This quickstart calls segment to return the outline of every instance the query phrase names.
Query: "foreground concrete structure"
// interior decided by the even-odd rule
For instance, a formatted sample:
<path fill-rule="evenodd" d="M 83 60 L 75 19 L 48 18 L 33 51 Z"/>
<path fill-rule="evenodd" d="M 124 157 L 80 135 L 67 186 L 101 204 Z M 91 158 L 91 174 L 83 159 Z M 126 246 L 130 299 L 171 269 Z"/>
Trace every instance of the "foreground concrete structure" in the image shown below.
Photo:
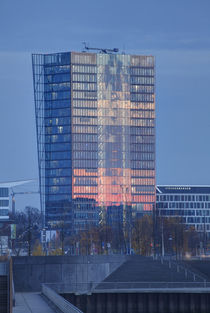
<path fill-rule="evenodd" d="M 181 289 L 176 291 L 173 291 L 167 290 L 161 292 L 157 290 L 152 292 L 145 291 L 145 292 L 132 291 L 99 293 L 94 293 L 91 295 L 64 295 L 65 298 L 85 313 L 210 313 L 210 289 L 207 291 L 204 290 L 199 292 Z"/>
<path fill-rule="evenodd" d="M 28 293 L 16 293 L 16 303 L 14 308 L 13 309 L 13 313 L 55 313 L 55 312 L 46 302 L 41 296 L 40 293 L 30 293 L 26 292 Z"/>
<path fill-rule="evenodd" d="M 24 292 L 41 291 L 41 283 L 56 283 L 56 285 L 61 284 L 68 287 L 64 288 L 71 293 L 76 285 L 85 290 L 87 290 L 87 285 L 88 285 L 94 282 L 100 282 L 103 280 L 122 264 L 126 261 L 127 256 L 99 256 L 56 256 L 24 257 L 13 257 L 13 266 L 15 290 L 19 292 Z"/>
<path fill-rule="evenodd" d="M 203 261 L 199 260 L 195 261 L 178 263 L 171 260 L 156 260 L 140 256 L 113 256 L 59 257 L 22 257 L 14 258 L 14 280 L 17 291 L 21 289 L 27 291 L 36 289 L 46 297 L 48 304 L 52 304 L 65 313 L 73 312 L 88 313 L 210 313 L 210 261 Z M 35 297 L 41 304 L 42 298 L 36 293 L 24 293 L 18 293 L 18 299 L 27 307 L 29 303 L 33 305 Z M 34 311 L 41 313 L 41 308 Z M 16 313 L 25 311 L 14 311 Z M 34 312 L 32 308 L 30 312 Z"/>

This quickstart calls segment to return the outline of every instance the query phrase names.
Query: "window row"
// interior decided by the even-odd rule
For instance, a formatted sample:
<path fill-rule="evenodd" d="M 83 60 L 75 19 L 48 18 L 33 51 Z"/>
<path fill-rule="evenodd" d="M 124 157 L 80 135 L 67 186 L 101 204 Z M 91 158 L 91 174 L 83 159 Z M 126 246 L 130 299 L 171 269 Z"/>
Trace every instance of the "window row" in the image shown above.
<path fill-rule="evenodd" d="M 74 186 L 73 189 L 73 193 L 76 194 L 97 194 L 98 190 L 98 187 L 96 186 Z"/>
<path fill-rule="evenodd" d="M 61 117 L 66 117 L 71 115 L 70 108 L 62 108 L 58 109 L 53 109 L 45 110 L 45 118 Z"/>
<path fill-rule="evenodd" d="M 133 193 L 139 192 L 144 193 L 150 193 L 154 194 L 154 190 L 155 186 L 151 186 L 148 185 L 144 186 L 138 186 L 138 190 Z"/>
<path fill-rule="evenodd" d="M 71 183 L 71 177 L 57 177 L 53 178 L 46 178 L 45 183 L 46 186 L 61 185 L 70 185 Z"/>
<path fill-rule="evenodd" d="M 132 91 L 130 92 L 139 93 L 154 93 L 154 86 L 136 85 L 131 85 L 130 90 Z"/>
<path fill-rule="evenodd" d="M 79 90 L 86 91 L 97 91 L 97 84 L 95 83 L 90 83 L 84 82 L 86 83 L 74 83 L 72 84 L 74 92 L 76 90 L 81 91 Z"/>
<path fill-rule="evenodd" d="M 60 91 L 54 92 L 56 91 L 50 92 L 45 92 L 44 95 L 45 100 L 55 100 L 70 99 L 70 89 L 67 91 Z"/>
<path fill-rule="evenodd" d="M 140 76 L 131 76 L 130 80 L 131 84 L 135 84 L 148 85 L 154 85 L 154 77 Z"/>
<path fill-rule="evenodd" d="M 92 109 L 97 108 L 98 104 L 99 103 L 95 100 L 96 101 L 88 100 L 78 100 L 74 99 L 73 102 L 73 107 L 82 108 L 90 108 Z"/>
<path fill-rule="evenodd" d="M 153 161 L 131 161 L 131 169 L 154 169 L 155 167 L 155 162 Z"/>
<path fill-rule="evenodd" d="M 154 152 L 155 150 L 155 145 L 153 144 L 149 144 L 150 143 L 146 144 L 131 144 L 131 152 Z"/>
<path fill-rule="evenodd" d="M 139 119 L 135 118 L 137 119 L 131 119 L 131 126 L 135 126 L 150 127 L 155 127 L 155 120 L 153 119 Z"/>
<path fill-rule="evenodd" d="M 56 169 L 55 168 L 61 169 L 59 168 L 67 168 L 71 167 L 72 162 L 71 162 L 70 158 L 69 160 L 58 160 L 46 161 L 45 164 L 45 169 L 54 169 L 52 168 Z"/>
<path fill-rule="evenodd" d="M 147 94 L 135 93 L 131 93 L 130 98 L 131 101 L 142 101 L 153 102 L 154 100 L 154 95 L 152 94 Z"/>
<path fill-rule="evenodd" d="M 154 145 L 155 141 L 155 136 L 151 135 L 139 136 L 134 136 L 136 135 L 132 136 L 131 137 L 131 144 L 150 144 L 150 143 L 152 144 L 153 143 Z"/>
<path fill-rule="evenodd" d="M 64 73 L 54 74 L 49 75 L 49 74 L 44 76 L 44 82 L 47 83 L 56 83 L 69 82 L 70 80 L 70 72 L 66 73 Z"/>
<path fill-rule="evenodd" d="M 144 177 L 155 177 L 155 171 L 153 170 L 132 170 L 131 172 L 131 176 L 132 178 L 137 177 L 141 177 L 139 178 Z"/>
<path fill-rule="evenodd" d="M 58 177 L 67 176 L 71 176 L 72 174 L 71 168 L 63 168 L 65 169 L 60 168 L 58 169 L 46 169 L 45 172 L 45 177 Z"/>
<path fill-rule="evenodd" d="M 98 159 L 98 152 L 96 151 L 74 151 L 73 154 L 73 158 L 76 159 L 92 159 L 90 160 L 94 159 L 94 160 Z"/>
<path fill-rule="evenodd" d="M 119 103 L 118 102 L 118 107 L 114 108 L 106 107 L 102 107 L 102 103 L 100 103 L 100 108 L 98 108 L 98 117 L 100 117 L 106 119 L 107 117 L 116 118 L 120 118 L 126 120 L 126 118 L 129 122 L 129 115 L 130 111 L 126 109 L 121 107 Z"/>
<path fill-rule="evenodd" d="M 155 118 L 155 112 L 150 110 L 131 110 L 130 113 L 131 118 Z"/>
<path fill-rule="evenodd" d="M 93 142 L 82 143 L 74 142 L 73 145 L 73 150 L 82 151 L 97 151 L 98 149 L 98 144 L 94 142 L 92 143 Z"/>
<path fill-rule="evenodd" d="M 204 223 L 210 222 L 210 218 L 208 213 L 204 218 L 202 214 L 199 218 L 198 216 L 200 215 L 196 214 L 196 211 L 194 210 L 161 210 L 160 213 L 160 215 L 165 215 L 172 216 L 170 215 L 179 216 L 196 216 L 195 218 L 196 220 L 201 222 Z"/>
<path fill-rule="evenodd" d="M 45 109 L 53 109 L 60 108 L 58 109 L 66 108 L 70 108 L 70 99 L 66 100 L 57 100 L 45 101 Z"/>
<path fill-rule="evenodd" d="M 79 230 L 82 229 L 86 230 L 87 229 L 87 225 L 89 225 L 93 227 L 96 226 L 98 226 L 98 220 L 96 221 L 91 221 L 87 220 L 89 221 L 75 221 L 74 223 L 74 227 Z"/>
<path fill-rule="evenodd" d="M 59 83 L 51 83 L 45 84 L 44 89 L 45 92 L 50 92 L 65 91 L 67 90 L 70 91 L 70 82 L 63 82 Z"/>
<path fill-rule="evenodd" d="M 110 77 L 111 74 L 113 76 L 117 79 L 115 80 L 119 80 L 120 76 L 122 77 L 123 75 L 123 80 L 127 82 L 130 75 L 130 67 L 128 66 L 117 66 L 117 64 L 115 64 L 115 66 L 108 64 L 97 65 L 98 81 L 100 82 L 105 80 L 107 78 L 105 77 Z"/>
<path fill-rule="evenodd" d="M 73 122 L 74 126 L 76 124 L 81 125 L 79 124 L 95 125 L 97 126 L 97 117 L 73 117 Z"/>
<path fill-rule="evenodd" d="M 131 189 L 132 194 L 138 194 L 147 193 L 151 194 L 152 193 L 153 195 L 154 191 L 154 186 L 153 186 L 147 185 L 149 186 L 132 186 Z"/>
<path fill-rule="evenodd" d="M 152 68 L 145 68 L 135 67 L 131 67 L 130 70 L 130 75 L 143 76 L 154 76 L 154 69 Z"/>
<path fill-rule="evenodd" d="M 155 154 L 153 153 L 139 153 L 131 152 L 130 155 L 131 160 L 133 161 L 137 160 L 144 161 L 154 161 L 155 159 Z"/>
<path fill-rule="evenodd" d="M 9 200 L 0 200 L 0 207 L 5 207 L 9 206 Z M 0 212 L 1 212 L 1 211 L 0 210 Z"/>
<path fill-rule="evenodd" d="M 93 73 L 97 73 L 97 68 L 96 66 L 84 65 L 72 65 L 72 72 L 75 73 L 88 73 L 86 74 Z"/>
<path fill-rule="evenodd" d="M 103 101 L 109 101 L 116 104 L 117 105 L 119 105 L 119 101 L 127 105 L 131 99 L 130 92 L 130 88 L 126 88 L 129 90 L 126 92 L 121 90 L 121 92 L 114 91 L 111 87 L 110 89 L 106 88 L 107 89 L 99 89 L 97 94 L 98 100 L 98 101 L 102 102 Z M 123 107 L 122 104 L 121 107 Z"/>
<path fill-rule="evenodd" d="M 80 133 L 78 134 L 84 133 L 93 134 L 97 134 L 98 128 L 97 126 L 90 126 L 82 125 L 80 126 L 73 126 L 72 128 L 72 132 L 75 133 Z"/>
<path fill-rule="evenodd" d="M 8 216 L 9 214 L 9 210 L 7 209 L 0 209 L 0 216 Z"/>
<path fill-rule="evenodd" d="M 49 201 L 52 202 L 52 201 L 55 202 L 61 202 L 62 204 L 63 200 L 65 204 L 67 201 L 71 201 L 71 192 L 68 191 L 67 193 L 59 194 L 52 195 L 48 194 L 46 194 L 46 208 Z M 48 214 L 48 210 L 46 210 L 46 218 Z"/>
<path fill-rule="evenodd" d="M 200 209 L 206 208 L 210 208 L 210 202 L 158 202 L 157 204 L 157 208 L 202 208 Z"/>
<path fill-rule="evenodd" d="M 157 195 L 157 201 L 210 201 L 210 195 Z"/>
<path fill-rule="evenodd" d="M 130 107 L 131 109 L 146 110 L 155 110 L 155 103 L 153 102 L 131 102 Z"/>
<path fill-rule="evenodd" d="M 95 212 L 99 210 L 97 209 L 95 201 L 89 201 L 92 199 L 84 198 L 86 199 L 78 198 L 77 201 L 74 201 L 74 208 L 73 206 L 74 212 L 88 211 L 92 211 Z M 81 200 L 86 200 L 84 201 L 79 201 Z"/>
<path fill-rule="evenodd" d="M 73 136 L 73 142 L 96 142 L 98 141 L 98 137 L 97 135 L 87 134 L 75 134 L 71 135 Z"/>
<path fill-rule="evenodd" d="M 46 126 L 45 129 L 45 133 L 46 135 L 55 134 L 67 134 L 71 132 L 71 130 L 70 126 Z"/>
<path fill-rule="evenodd" d="M 143 128 L 142 126 L 142 128 L 134 126 L 133 125 L 130 129 L 130 134 L 133 135 L 155 135 L 155 128 L 153 127 L 145 127 Z"/>
<path fill-rule="evenodd" d="M 151 185 L 155 186 L 155 179 L 153 178 L 131 178 L 131 185 Z"/>
<path fill-rule="evenodd" d="M 95 82 L 96 84 L 97 80 L 97 75 L 95 74 L 72 74 L 72 81 L 75 82 Z"/>
<path fill-rule="evenodd" d="M 131 58 L 131 65 L 135 66 L 148 67 L 154 66 L 154 57 L 152 56 L 144 56 L 132 55 Z"/>
<path fill-rule="evenodd" d="M 97 178 L 93 177 L 75 177 L 73 181 L 75 187 L 76 186 L 97 186 Z"/>
<path fill-rule="evenodd" d="M 66 143 L 56 143 L 50 144 L 52 143 L 46 143 L 45 146 L 45 150 L 46 152 L 61 151 L 71 151 L 71 146 L 69 142 L 64 142 Z"/>
<path fill-rule="evenodd" d="M 85 116 L 90 117 L 97 116 L 98 112 L 97 113 L 97 109 L 93 108 L 95 109 L 79 109 L 73 108 L 73 116 Z"/>
<path fill-rule="evenodd" d="M 97 55 L 97 64 L 100 65 L 108 65 L 117 66 L 117 65 L 121 67 L 128 67 L 130 64 L 130 55 L 122 54 L 115 54 L 115 55 L 107 53 L 100 53 L 98 54 Z"/>
<path fill-rule="evenodd" d="M 70 125 L 70 117 L 65 117 L 53 118 L 49 117 L 51 118 L 45 118 L 45 126 L 57 126 L 55 125 L 59 126 Z"/>
<path fill-rule="evenodd" d="M 8 197 L 9 195 L 9 188 L 4 187 L 0 187 L 0 197 Z"/>
<path fill-rule="evenodd" d="M 73 99 L 97 99 L 97 92 L 95 91 L 87 91 L 81 92 L 83 91 L 79 92 L 81 91 L 73 91 Z"/>
<path fill-rule="evenodd" d="M 65 193 L 70 193 L 70 189 L 71 190 L 69 186 L 51 186 L 47 187 L 46 185 L 45 192 L 46 190 L 46 194 L 50 194 Z"/>
<path fill-rule="evenodd" d="M 69 76 L 70 74 L 70 65 L 62 65 L 58 66 L 45 66 L 44 69 L 44 73 L 47 75 L 51 74 L 68 73 Z"/>
<path fill-rule="evenodd" d="M 127 109 L 130 110 L 131 104 L 130 99 L 126 100 L 122 98 L 120 101 L 118 96 L 115 96 L 115 93 L 112 93 L 112 96 L 108 97 L 110 98 L 106 97 L 105 99 L 100 99 L 98 102 L 98 110 L 102 111 L 103 113 L 103 110 L 118 110 L 123 112 L 124 111 Z"/>
<path fill-rule="evenodd" d="M 68 52 L 63 52 L 65 53 L 60 53 L 48 54 L 44 55 L 44 62 L 45 66 L 57 65 L 70 64 L 70 53 Z"/>
<path fill-rule="evenodd" d="M 46 152 L 45 155 L 46 160 L 64 160 L 69 159 L 71 158 L 71 154 L 70 151 L 60 151 L 58 152 Z"/>
<path fill-rule="evenodd" d="M 132 195 L 132 200 L 133 202 L 142 203 L 154 203 L 155 199 L 155 196 L 153 195 Z"/>
<path fill-rule="evenodd" d="M 98 160 L 73 160 L 73 167 L 76 168 L 88 168 L 90 169 L 95 168 L 95 170 L 98 166 Z"/>
<path fill-rule="evenodd" d="M 89 64 L 96 65 L 96 54 L 83 53 L 77 52 L 72 52 L 71 55 L 71 61 L 72 63 L 85 64 Z"/>
<path fill-rule="evenodd" d="M 97 173 L 99 171 L 96 169 L 73 169 L 73 175 L 76 176 L 83 176 L 87 177 L 85 176 L 91 177 L 89 176 L 93 177 L 97 177 Z"/>
<path fill-rule="evenodd" d="M 88 218 L 88 220 L 92 218 L 94 219 L 98 219 L 98 214 L 96 213 L 75 213 L 74 215 L 74 219 L 83 219 L 87 220 Z"/>
<path fill-rule="evenodd" d="M 48 143 L 57 143 L 66 142 L 70 143 L 71 141 L 71 135 L 69 134 L 62 134 L 58 135 L 45 135 L 45 142 Z"/>

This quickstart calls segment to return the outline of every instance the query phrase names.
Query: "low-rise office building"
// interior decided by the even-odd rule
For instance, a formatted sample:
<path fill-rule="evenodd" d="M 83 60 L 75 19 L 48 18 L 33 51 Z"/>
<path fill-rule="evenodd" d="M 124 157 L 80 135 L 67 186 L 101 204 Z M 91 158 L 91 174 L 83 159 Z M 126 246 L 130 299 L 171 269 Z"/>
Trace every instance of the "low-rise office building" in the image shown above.
<path fill-rule="evenodd" d="M 196 231 L 210 233 L 210 186 L 200 186 L 182 185 L 178 186 L 160 185 L 156 185 L 156 203 L 157 215 L 165 217 L 181 217 L 183 222 L 188 226 L 194 227 Z"/>
<path fill-rule="evenodd" d="M 4 187 L 0 185 L 0 220 L 8 220 L 9 218 L 9 188 L 4 186 Z"/>

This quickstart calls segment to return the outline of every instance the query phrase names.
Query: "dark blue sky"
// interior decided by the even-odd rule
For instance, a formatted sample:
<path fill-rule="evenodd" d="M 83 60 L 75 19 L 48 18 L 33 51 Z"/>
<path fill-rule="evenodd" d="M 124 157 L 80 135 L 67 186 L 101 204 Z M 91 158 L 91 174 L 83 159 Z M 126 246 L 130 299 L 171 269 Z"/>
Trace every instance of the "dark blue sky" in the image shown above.
<path fill-rule="evenodd" d="M 166 0 L 103 1 L 37 0 L 1 0 L 0 5 L 0 138 L 1 148 L 0 181 L 16 180 L 33 178 L 38 179 L 34 108 L 31 61 L 31 53 L 37 52 L 80 51 L 82 47 L 82 41 L 87 41 L 91 46 L 106 47 L 117 47 L 127 53 L 150 54 L 156 56 L 156 83 L 157 133 L 157 184 L 210 184 L 210 146 L 209 142 L 210 126 L 210 17 L 210 0 L 178 0 L 174 1 Z M 26 201 L 35 201 L 29 197 Z"/>

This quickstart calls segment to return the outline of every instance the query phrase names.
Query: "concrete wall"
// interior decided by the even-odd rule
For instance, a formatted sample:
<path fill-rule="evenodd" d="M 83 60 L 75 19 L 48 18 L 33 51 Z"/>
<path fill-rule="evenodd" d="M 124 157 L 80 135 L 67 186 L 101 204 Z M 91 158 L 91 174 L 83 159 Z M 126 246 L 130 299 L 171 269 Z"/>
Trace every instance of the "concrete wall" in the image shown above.
<path fill-rule="evenodd" d="M 116 255 L 110 256 L 45 256 L 23 257 L 13 257 L 13 268 L 15 291 L 41 291 L 41 283 L 61 283 L 67 286 L 73 286 L 77 285 L 84 286 L 85 290 L 85 284 L 95 282 L 99 282 L 101 281 L 116 269 L 126 260 L 126 256 Z M 70 292 L 70 290 L 65 290 L 65 292 Z"/>

